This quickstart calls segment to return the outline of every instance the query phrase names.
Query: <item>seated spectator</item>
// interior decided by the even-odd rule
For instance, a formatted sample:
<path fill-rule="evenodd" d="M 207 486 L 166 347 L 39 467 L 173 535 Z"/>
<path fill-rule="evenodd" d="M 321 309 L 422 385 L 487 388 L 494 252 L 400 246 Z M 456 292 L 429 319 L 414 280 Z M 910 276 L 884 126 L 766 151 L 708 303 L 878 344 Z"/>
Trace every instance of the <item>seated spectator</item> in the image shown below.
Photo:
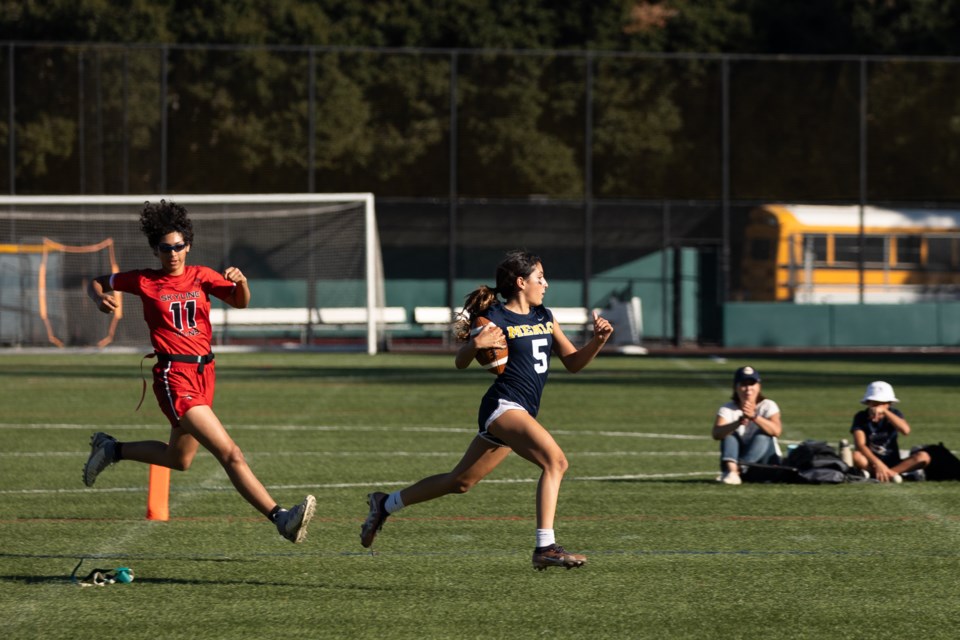
<path fill-rule="evenodd" d="M 742 467 L 752 464 L 780 464 L 780 452 L 777 439 L 782 433 L 780 410 L 776 403 L 762 394 L 760 374 L 753 368 L 745 365 L 734 373 L 732 400 L 719 408 L 712 431 L 712 438 L 721 441 L 721 474 L 716 481 L 726 484 L 740 485 Z"/>
<path fill-rule="evenodd" d="M 869 384 L 861 401 L 867 408 L 855 414 L 851 428 L 854 440 L 853 462 L 856 467 L 869 473 L 880 482 L 901 482 L 904 477 L 911 480 L 920 480 L 924 478 L 923 469 L 930 463 L 931 457 L 927 452 L 919 450 L 902 460 L 897 436 L 910 434 L 911 428 L 900 410 L 891 406 L 898 401 L 891 385 L 883 381 L 876 381 Z"/>

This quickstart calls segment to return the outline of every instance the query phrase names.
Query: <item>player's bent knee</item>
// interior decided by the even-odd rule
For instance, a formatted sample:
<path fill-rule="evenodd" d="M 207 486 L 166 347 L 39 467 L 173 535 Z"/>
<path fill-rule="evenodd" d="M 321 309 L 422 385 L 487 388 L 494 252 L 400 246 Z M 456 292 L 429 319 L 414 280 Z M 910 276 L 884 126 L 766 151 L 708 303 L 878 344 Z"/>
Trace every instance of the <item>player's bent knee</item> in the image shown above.
<path fill-rule="evenodd" d="M 465 494 L 476 485 L 478 481 L 472 479 L 457 477 L 451 477 L 449 485 L 449 489 L 450 493 Z"/>
<path fill-rule="evenodd" d="M 565 474 L 569 467 L 569 463 L 565 456 L 561 456 L 558 458 L 547 460 L 545 464 L 542 467 L 544 471 L 550 473 L 561 476 Z"/>
<path fill-rule="evenodd" d="M 169 465 L 172 470 L 179 471 L 188 471 L 192 463 L 192 458 L 181 457 L 177 457 L 172 460 L 170 465 Z"/>

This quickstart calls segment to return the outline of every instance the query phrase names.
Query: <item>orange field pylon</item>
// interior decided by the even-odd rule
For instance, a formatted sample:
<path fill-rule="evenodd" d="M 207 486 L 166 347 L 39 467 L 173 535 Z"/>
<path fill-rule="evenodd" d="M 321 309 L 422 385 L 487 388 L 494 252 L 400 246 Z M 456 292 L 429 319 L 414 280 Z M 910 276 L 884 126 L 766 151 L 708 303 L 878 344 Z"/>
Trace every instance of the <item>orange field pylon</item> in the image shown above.
<path fill-rule="evenodd" d="M 165 521 L 169 520 L 169 494 L 170 472 L 169 468 L 150 464 L 149 475 L 148 499 L 146 519 L 153 520 Z"/>

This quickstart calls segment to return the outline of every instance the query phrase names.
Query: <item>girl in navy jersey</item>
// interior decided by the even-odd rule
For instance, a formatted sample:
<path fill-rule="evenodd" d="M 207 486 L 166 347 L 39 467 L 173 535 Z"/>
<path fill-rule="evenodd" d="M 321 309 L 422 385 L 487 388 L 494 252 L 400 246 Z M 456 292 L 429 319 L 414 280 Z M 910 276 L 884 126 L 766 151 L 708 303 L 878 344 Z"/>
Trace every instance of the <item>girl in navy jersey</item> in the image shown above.
<path fill-rule="evenodd" d="M 505 370 L 494 382 L 481 400 L 478 421 L 479 431 L 458 464 L 450 472 L 428 477 L 402 490 L 390 494 L 375 492 L 368 495 L 369 514 L 361 529 L 361 545 L 369 548 L 388 515 L 404 507 L 452 493 L 464 493 L 478 483 L 513 451 L 541 468 L 541 474 L 537 490 L 536 544 L 532 559 L 534 569 L 543 570 L 550 566 L 579 567 L 585 563 L 586 556 L 567 552 L 555 542 L 554 519 L 561 481 L 568 464 L 563 452 L 551 435 L 536 419 L 543 388 L 546 382 L 551 354 L 555 354 L 570 373 L 580 371 L 596 356 L 613 332 L 612 326 L 595 312 L 593 320 L 594 338 L 579 350 L 570 342 L 543 303 L 548 286 L 540 259 L 527 252 L 513 251 L 497 266 L 495 290 L 485 286 L 467 295 L 463 316 L 455 326 L 456 337 L 463 343 L 456 355 L 455 364 L 459 370 L 468 367 L 480 349 L 508 346 L 508 360 Z M 471 336 L 469 327 L 475 317 L 485 317 L 492 321 L 483 331 Z"/>
<path fill-rule="evenodd" d="M 252 505 L 275 524 L 280 534 L 295 543 L 302 541 L 315 509 L 315 498 L 308 495 L 304 501 L 289 510 L 280 508 L 248 466 L 242 453 L 212 410 L 215 382 L 215 362 L 211 352 L 210 295 L 215 296 L 234 308 L 246 308 L 251 300 L 246 277 L 235 267 L 228 267 L 222 275 L 205 266 L 187 266 L 186 259 L 193 241 L 193 227 L 183 207 L 161 199 L 159 204 L 146 203 L 140 215 L 140 227 L 160 264 L 160 269 L 143 269 L 99 276 L 90 283 L 88 294 L 103 313 L 114 313 L 120 304 L 115 292 L 127 292 L 140 297 L 158 364 L 153 367 L 153 389 L 161 409 L 171 424 L 170 441 L 120 442 L 105 433 L 97 432 L 91 437 L 91 452 L 83 471 L 83 482 L 90 487 L 106 467 L 123 459 L 181 470 L 187 470 L 201 444 L 220 461 L 236 490 Z"/>

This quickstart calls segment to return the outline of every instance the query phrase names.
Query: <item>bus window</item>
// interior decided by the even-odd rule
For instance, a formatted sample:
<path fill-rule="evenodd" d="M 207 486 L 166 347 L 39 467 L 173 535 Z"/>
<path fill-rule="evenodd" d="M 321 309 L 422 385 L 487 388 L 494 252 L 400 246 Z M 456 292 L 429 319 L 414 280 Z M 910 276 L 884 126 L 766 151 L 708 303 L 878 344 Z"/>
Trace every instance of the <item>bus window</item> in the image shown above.
<path fill-rule="evenodd" d="M 954 264 L 954 254 L 956 239 L 948 237 L 927 237 L 927 255 L 926 266 L 931 269 L 940 270 L 949 270 L 953 268 Z"/>
<path fill-rule="evenodd" d="M 828 263 L 827 236 L 824 234 L 805 234 L 803 237 L 803 249 L 804 253 L 810 252 L 814 263 L 822 265 Z"/>
<path fill-rule="evenodd" d="M 897 249 L 896 253 L 898 266 L 916 266 L 920 264 L 921 260 L 921 236 L 901 236 L 896 239 L 896 245 Z"/>
<path fill-rule="evenodd" d="M 860 240 L 858 235 L 838 235 L 834 236 L 834 257 L 835 263 L 845 263 L 854 264 L 858 263 Z M 885 264 L 886 248 L 886 240 L 885 236 L 867 235 L 863 237 L 864 245 L 864 263 Z"/>

